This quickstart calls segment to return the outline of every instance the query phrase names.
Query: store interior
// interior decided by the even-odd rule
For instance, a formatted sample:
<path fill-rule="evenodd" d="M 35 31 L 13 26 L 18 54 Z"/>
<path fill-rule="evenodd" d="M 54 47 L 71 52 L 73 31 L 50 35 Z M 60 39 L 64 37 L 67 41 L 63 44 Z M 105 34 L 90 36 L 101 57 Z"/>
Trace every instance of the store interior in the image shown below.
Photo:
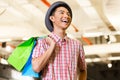
<path fill-rule="evenodd" d="M 72 22 L 68 29 L 67 30 L 67 35 L 72 38 L 80 40 L 83 44 L 84 49 L 85 53 L 85 58 L 87 65 L 87 80 L 120 80 L 120 28 L 120 0 L 61 0 L 59 1 L 64 1 L 69 4 L 72 10 L 73 14 Z M 18 71 L 7 62 L 8 57 L 11 55 L 14 50 L 18 45 L 32 37 L 38 37 L 46 35 L 50 33 L 47 29 L 45 25 L 45 20 L 44 20 L 46 12 L 49 7 L 53 2 L 57 1 L 59 0 L 0 0 L 0 80 L 36 80 L 35 78 L 27 76 L 22 76 L 20 71 Z"/>

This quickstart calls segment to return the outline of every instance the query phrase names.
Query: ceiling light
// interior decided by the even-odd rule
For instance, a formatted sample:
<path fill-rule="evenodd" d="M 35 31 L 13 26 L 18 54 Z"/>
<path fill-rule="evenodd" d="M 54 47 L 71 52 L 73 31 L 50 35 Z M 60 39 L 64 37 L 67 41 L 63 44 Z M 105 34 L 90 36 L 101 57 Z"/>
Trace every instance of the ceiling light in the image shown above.
<path fill-rule="evenodd" d="M 101 32 L 92 32 L 94 33 L 90 32 L 92 33 L 84 33 L 83 36 L 86 37 L 98 37 L 104 34 Z"/>
<path fill-rule="evenodd" d="M 120 59 L 119 55 L 118 57 L 109 57 L 108 60 L 120 60 Z"/>
<path fill-rule="evenodd" d="M 94 62 L 91 60 L 93 59 L 88 58 L 87 58 L 84 60 L 88 63 Z"/>
<path fill-rule="evenodd" d="M 7 66 L 8 63 L 5 59 L 1 58 L 0 61 L 1 64 L 6 64 Z"/>
<path fill-rule="evenodd" d="M 85 55 L 95 55 L 93 54 L 101 55 L 113 53 L 120 53 L 120 43 L 113 43 L 111 44 L 107 45 L 109 44 L 104 44 L 90 45 L 85 45 L 84 47 Z"/>
<path fill-rule="evenodd" d="M 29 37 L 25 37 L 21 39 L 23 40 L 27 40 L 31 37 L 27 38 Z"/>
<path fill-rule="evenodd" d="M 108 68 L 111 68 L 112 66 L 112 64 L 110 63 L 108 63 Z"/>
<path fill-rule="evenodd" d="M 11 52 L 12 52 L 12 50 L 11 46 L 6 46 L 6 51 Z"/>
<path fill-rule="evenodd" d="M 0 42 L 3 42 L 12 41 L 12 39 L 0 39 Z"/>
<path fill-rule="evenodd" d="M 113 61 L 120 60 L 120 57 L 107 57 L 105 58 L 87 58 L 84 60 L 88 63 L 97 62 L 106 62 L 106 60 L 111 61 L 115 60 Z M 111 68 L 112 66 L 112 64 L 110 63 L 108 63 L 108 67 Z"/>

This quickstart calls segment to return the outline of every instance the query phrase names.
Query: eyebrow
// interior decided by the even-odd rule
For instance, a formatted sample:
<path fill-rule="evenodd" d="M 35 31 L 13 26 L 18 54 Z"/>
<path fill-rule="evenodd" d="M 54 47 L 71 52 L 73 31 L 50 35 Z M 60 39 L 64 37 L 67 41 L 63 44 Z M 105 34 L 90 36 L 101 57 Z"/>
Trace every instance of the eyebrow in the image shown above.
<path fill-rule="evenodd" d="M 58 12 L 66 12 L 64 10 L 58 10 Z M 67 13 L 71 14 L 70 13 L 68 10 Z"/>

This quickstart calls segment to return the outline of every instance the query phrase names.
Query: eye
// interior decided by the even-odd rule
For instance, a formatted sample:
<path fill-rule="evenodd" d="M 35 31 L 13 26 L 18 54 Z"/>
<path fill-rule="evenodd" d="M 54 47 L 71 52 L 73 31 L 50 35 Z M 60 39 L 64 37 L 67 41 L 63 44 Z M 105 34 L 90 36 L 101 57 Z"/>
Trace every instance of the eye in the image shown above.
<path fill-rule="evenodd" d="M 68 11 L 67 15 L 70 16 L 70 13 Z"/>
<path fill-rule="evenodd" d="M 60 14 L 64 14 L 64 10 L 63 12 L 61 9 Z"/>

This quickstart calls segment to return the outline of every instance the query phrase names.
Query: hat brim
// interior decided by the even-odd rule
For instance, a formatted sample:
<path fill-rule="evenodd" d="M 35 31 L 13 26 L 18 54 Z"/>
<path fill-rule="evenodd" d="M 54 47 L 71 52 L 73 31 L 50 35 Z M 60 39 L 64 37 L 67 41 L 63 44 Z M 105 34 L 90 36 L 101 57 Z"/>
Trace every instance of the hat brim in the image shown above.
<path fill-rule="evenodd" d="M 70 13 L 71 19 L 72 17 L 72 11 L 68 4 L 64 2 L 60 1 L 56 1 L 58 2 L 53 3 L 48 10 L 45 17 L 45 24 L 48 30 L 51 32 L 53 31 L 53 25 L 50 19 L 48 18 L 50 17 L 52 13 L 56 8 L 61 6 L 66 8 Z"/>

